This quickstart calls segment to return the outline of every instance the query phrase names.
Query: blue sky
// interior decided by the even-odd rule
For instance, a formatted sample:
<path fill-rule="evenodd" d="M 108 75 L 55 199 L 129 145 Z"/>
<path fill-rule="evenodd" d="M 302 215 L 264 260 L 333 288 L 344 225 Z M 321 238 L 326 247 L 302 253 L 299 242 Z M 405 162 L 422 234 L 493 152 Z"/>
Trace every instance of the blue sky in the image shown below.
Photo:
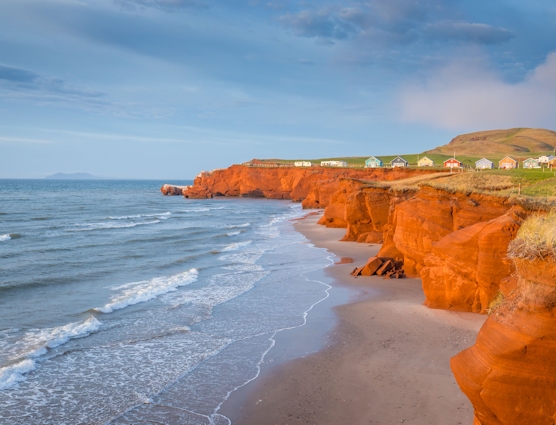
<path fill-rule="evenodd" d="M 1 0 L 0 11 L 0 178 L 40 178 L 56 172 L 87 172 L 104 177 L 190 179 L 199 172 L 255 158 L 307 158 L 354 155 L 358 156 L 420 152 L 448 142 L 459 133 L 497 128 L 532 127 L 556 128 L 556 3 L 550 1 L 452 0 L 259 1 L 255 0 Z"/>

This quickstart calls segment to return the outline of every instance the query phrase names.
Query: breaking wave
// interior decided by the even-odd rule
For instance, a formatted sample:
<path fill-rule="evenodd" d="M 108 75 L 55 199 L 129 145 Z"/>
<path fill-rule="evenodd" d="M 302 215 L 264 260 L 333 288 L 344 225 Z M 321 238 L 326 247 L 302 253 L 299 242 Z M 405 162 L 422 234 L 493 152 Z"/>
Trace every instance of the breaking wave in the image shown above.
<path fill-rule="evenodd" d="M 22 338 L 14 342 L 7 338 L 0 341 L 0 350 L 5 357 L 7 355 L 10 365 L 0 368 L 0 391 L 9 388 L 16 384 L 25 380 L 25 374 L 35 370 L 39 361 L 40 363 L 40 357 L 45 355 L 49 350 L 60 346 L 72 339 L 85 337 L 99 329 L 102 323 L 92 316 L 83 323 L 72 323 L 63 326 L 52 328 L 33 330 L 28 331 Z"/>
<path fill-rule="evenodd" d="M 168 277 L 157 277 L 150 280 L 129 283 L 112 288 L 114 290 L 123 290 L 122 292 L 112 297 L 111 301 L 102 307 L 96 308 L 93 310 L 104 313 L 111 313 L 117 310 L 133 305 L 151 300 L 169 292 L 174 291 L 179 287 L 191 284 L 198 280 L 198 272 L 195 268 L 191 270 Z"/>

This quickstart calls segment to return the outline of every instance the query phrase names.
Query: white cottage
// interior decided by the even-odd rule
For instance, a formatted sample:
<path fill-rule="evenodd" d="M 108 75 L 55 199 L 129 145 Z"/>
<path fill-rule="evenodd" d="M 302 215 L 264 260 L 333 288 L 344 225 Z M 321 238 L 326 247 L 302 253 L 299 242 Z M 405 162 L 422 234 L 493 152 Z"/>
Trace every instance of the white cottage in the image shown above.
<path fill-rule="evenodd" d="M 541 155 L 538 159 L 539 164 L 548 164 L 551 160 L 555 158 L 555 156 L 553 155 Z"/>
<path fill-rule="evenodd" d="M 348 167 L 348 163 L 345 161 L 329 160 L 331 161 L 321 161 L 321 166 L 334 167 Z"/>
<path fill-rule="evenodd" d="M 491 161 L 485 158 L 483 158 L 475 162 L 475 168 L 478 169 L 493 169 L 494 167 L 494 163 Z"/>
<path fill-rule="evenodd" d="M 295 161 L 294 164 L 295 167 L 311 167 L 312 165 L 313 164 L 309 161 Z"/>

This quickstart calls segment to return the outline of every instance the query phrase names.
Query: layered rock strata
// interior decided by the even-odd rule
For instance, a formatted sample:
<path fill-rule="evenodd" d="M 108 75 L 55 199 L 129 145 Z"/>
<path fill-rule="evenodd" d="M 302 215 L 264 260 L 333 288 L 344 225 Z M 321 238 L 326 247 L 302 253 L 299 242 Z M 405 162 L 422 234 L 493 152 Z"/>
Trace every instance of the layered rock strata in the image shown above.
<path fill-rule="evenodd" d="M 346 234 L 342 240 L 372 243 L 383 243 L 379 256 L 403 260 L 405 273 L 412 277 L 421 277 L 427 307 L 484 313 L 497 293 L 503 280 L 512 274 L 512 264 L 505 259 L 509 242 L 514 239 L 521 223 L 527 214 L 522 208 L 513 206 L 507 198 L 483 194 L 450 192 L 425 185 L 417 188 L 407 188 L 401 189 L 384 185 L 373 187 L 364 182 L 344 179 L 338 185 L 337 191 L 331 196 L 329 204 L 319 222 L 328 227 L 346 227 Z"/>
<path fill-rule="evenodd" d="M 420 272 L 422 284 L 426 299 L 425 303 L 428 307 L 482 313 L 486 312 L 491 301 L 496 297 L 503 279 L 507 279 L 513 272 L 512 264 L 506 257 L 508 245 L 515 237 L 526 214 L 522 208 L 514 207 L 507 213 L 497 218 L 468 226 L 449 234 L 431 245 L 430 250 L 424 257 L 424 264 Z"/>
<path fill-rule="evenodd" d="M 553 259 L 539 260 L 515 260 L 517 287 L 492 311 L 479 333 L 475 345 L 451 359 L 451 366 L 459 386 L 472 402 L 475 409 L 475 425 L 553 425 L 556 420 L 556 320 L 556 265 Z"/>

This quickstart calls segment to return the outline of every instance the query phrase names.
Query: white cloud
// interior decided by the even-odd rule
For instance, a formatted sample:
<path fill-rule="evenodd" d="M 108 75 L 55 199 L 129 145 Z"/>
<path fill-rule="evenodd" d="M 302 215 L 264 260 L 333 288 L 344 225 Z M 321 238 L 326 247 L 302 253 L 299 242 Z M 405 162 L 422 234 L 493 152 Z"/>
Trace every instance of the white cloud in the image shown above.
<path fill-rule="evenodd" d="M 400 97 L 402 116 L 405 121 L 431 124 L 437 127 L 451 129 L 477 129 L 517 127 L 554 127 L 556 120 L 556 51 L 547 56 L 546 61 L 529 73 L 523 81 L 516 83 L 508 83 L 498 74 L 490 70 L 482 62 L 459 60 L 438 71 L 424 83 L 410 86 L 403 89 Z"/>

